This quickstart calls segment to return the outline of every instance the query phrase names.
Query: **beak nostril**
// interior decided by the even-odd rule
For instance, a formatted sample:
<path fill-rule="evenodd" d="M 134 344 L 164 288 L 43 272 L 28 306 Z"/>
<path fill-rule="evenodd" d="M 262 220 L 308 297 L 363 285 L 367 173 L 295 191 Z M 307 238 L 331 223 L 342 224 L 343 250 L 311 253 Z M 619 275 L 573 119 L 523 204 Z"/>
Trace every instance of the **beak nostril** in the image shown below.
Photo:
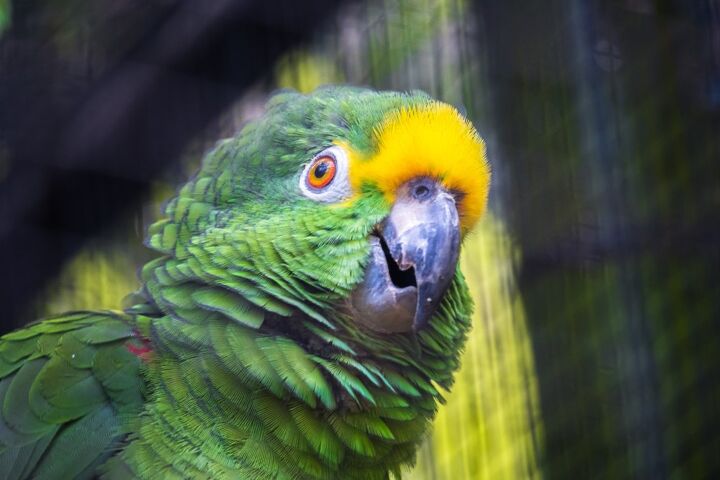
<path fill-rule="evenodd" d="M 430 188 L 422 184 L 415 186 L 413 190 L 413 196 L 418 200 L 422 200 L 427 198 L 430 194 Z"/>

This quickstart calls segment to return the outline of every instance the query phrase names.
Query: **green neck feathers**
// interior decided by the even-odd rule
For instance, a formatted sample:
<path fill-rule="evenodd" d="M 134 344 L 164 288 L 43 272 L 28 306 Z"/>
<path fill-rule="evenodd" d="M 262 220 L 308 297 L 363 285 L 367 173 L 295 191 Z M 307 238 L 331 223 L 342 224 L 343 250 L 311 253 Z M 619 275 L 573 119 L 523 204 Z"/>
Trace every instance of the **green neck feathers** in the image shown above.
<path fill-rule="evenodd" d="M 261 221 L 238 230 L 238 223 L 228 222 L 190 240 L 183 249 L 163 248 L 166 255 L 148 264 L 143 271 L 146 293 L 158 312 L 140 328 L 154 346 L 145 368 L 148 384 L 153 386 L 139 432 L 123 455 L 124 462 L 137 476 L 168 475 L 221 478 L 236 478 L 241 471 L 245 478 L 387 478 L 389 472 L 399 472 L 400 466 L 411 462 L 441 399 L 439 387 L 449 388 L 469 326 L 471 306 L 465 283 L 459 271 L 437 314 L 427 328 L 416 334 L 381 335 L 358 328 L 343 310 L 343 298 L 358 279 L 351 273 L 362 269 L 367 250 L 366 244 L 337 236 L 363 227 L 352 214 L 336 230 L 323 230 L 307 219 L 285 228 Z M 319 268 L 310 265 L 326 256 L 346 258 L 348 279 L 335 275 L 336 292 L 317 288 Z M 164 221 L 161 228 L 182 231 L 182 224 Z M 151 245 L 169 235 L 160 232 Z M 284 231 L 292 232 L 292 242 L 283 236 Z M 179 216 L 187 222 L 189 214 Z"/>

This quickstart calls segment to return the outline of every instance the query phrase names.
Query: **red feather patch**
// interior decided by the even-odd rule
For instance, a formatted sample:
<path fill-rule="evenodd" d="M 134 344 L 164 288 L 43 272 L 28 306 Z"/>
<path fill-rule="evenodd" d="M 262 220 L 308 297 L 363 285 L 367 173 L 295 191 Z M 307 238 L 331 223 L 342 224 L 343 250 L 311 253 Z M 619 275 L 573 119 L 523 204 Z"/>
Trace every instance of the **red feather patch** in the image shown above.
<path fill-rule="evenodd" d="M 127 342 L 126 345 L 127 350 L 132 354 L 144 361 L 148 361 L 151 354 L 152 350 L 151 344 L 149 339 L 139 334 L 139 332 L 135 331 L 135 337 Z"/>

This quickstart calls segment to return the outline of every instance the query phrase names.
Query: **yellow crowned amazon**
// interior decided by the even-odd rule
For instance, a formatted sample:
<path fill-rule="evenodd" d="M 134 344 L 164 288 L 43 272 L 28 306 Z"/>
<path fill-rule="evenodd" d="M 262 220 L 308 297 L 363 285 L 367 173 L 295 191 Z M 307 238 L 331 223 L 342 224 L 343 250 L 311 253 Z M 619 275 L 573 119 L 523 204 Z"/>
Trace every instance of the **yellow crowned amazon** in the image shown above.
<path fill-rule="evenodd" d="M 378 479 L 400 476 L 401 465 L 411 464 L 441 400 L 440 389 L 450 389 L 470 323 L 472 303 L 457 262 L 462 239 L 485 210 L 489 179 L 484 144 L 469 122 L 453 108 L 420 92 L 400 93 L 330 86 L 308 95 L 284 92 L 271 98 L 265 115 L 210 152 L 196 176 L 167 204 L 164 217 L 149 228 L 147 245 L 159 255 L 142 269 L 143 287 L 127 311 L 77 311 L 46 319 L 4 336 L 0 342 L 0 476 L 5 479 L 46 478 Z"/>

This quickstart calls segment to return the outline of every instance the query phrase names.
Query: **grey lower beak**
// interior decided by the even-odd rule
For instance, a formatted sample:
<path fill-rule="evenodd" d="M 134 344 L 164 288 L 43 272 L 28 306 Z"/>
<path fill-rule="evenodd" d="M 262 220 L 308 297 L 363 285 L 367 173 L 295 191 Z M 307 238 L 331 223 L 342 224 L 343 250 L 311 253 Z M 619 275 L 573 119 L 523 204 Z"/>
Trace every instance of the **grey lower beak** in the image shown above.
<path fill-rule="evenodd" d="M 419 178 L 406 183 L 396 193 L 396 200 L 388 217 L 380 226 L 363 283 L 354 291 L 352 303 L 362 322 L 375 330 L 389 332 L 417 331 L 425 326 L 438 307 L 455 273 L 459 253 L 460 231 L 458 214 L 454 198 L 430 178 Z"/>

